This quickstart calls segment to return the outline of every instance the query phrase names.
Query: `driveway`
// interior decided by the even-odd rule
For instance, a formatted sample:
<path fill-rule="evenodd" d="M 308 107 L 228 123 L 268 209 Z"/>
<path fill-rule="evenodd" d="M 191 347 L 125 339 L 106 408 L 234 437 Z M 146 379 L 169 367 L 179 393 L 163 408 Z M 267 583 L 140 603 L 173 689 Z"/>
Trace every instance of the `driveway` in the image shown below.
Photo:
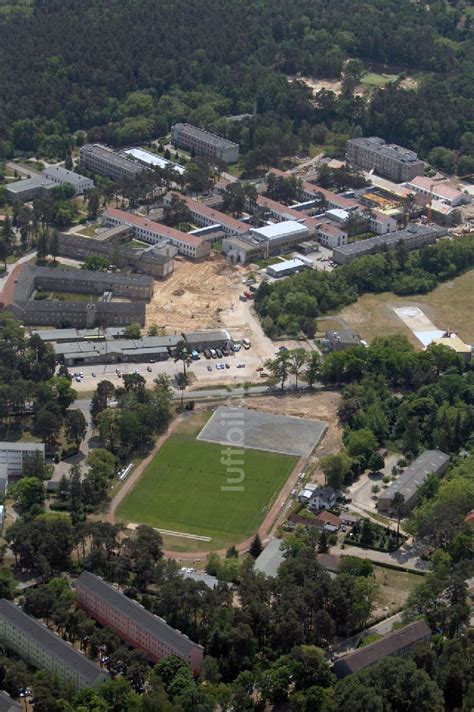
<path fill-rule="evenodd" d="M 69 410 L 81 410 L 86 418 L 87 428 L 85 437 L 81 444 L 79 453 L 71 457 L 61 461 L 55 466 L 53 475 L 50 481 L 59 481 L 63 475 L 69 475 L 72 464 L 84 464 L 91 449 L 98 446 L 96 440 L 93 436 L 93 431 L 90 410 L 90 405 L 91 401 L 88 399 L 80 399 L 75 401 Z"/>

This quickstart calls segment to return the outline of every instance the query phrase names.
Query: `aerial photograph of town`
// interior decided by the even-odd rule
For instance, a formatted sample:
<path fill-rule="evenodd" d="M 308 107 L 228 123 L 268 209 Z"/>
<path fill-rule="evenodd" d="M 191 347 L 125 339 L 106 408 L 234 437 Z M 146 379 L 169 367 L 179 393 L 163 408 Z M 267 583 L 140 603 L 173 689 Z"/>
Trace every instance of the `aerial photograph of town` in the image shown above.
<path fill-rule="evenodd" d="M 0 0 L 0 712 L 474 712 L 474 0 Z"/>

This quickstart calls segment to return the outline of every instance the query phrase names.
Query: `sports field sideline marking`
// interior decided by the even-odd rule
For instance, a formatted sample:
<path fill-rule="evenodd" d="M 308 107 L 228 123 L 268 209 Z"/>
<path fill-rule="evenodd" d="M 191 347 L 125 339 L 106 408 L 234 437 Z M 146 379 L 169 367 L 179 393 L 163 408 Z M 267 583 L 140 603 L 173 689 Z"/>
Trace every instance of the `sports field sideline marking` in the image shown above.
<path fill-rule="evenodd" d="M 202 541 L 209 542 L 211 541 L 211 537 L 199 535 L 194 535 L 189 533 L 181 532 L 154 527 L 155 530 L 162 534 L 196 540 Z M 135 523 L 129 523 L 128 526 L 129 529 L 135 530 L 139 525 Z"/>

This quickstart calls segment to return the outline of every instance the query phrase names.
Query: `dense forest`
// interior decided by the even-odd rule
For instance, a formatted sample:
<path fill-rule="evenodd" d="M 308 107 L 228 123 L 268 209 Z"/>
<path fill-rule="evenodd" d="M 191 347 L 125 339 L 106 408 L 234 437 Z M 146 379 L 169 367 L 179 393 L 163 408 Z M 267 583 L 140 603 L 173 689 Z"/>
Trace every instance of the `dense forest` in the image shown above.
<path fill-rule="evenodd" d="M 34 0 L 30 12 L 0 16 L 0 154 L 8 156 L 15 150 L 62 158 L 74 143 L 84 140 L 83 132 L 117 145 L 153 139 L 165 133 L 173 121 L 186 119 L 203 126 L 225 132 L 241 141 L 244 154 L 250 152 L 247 167 L 250 171 L 293 154 L 299 145 L 327 143 L 328 131 L 333 144 L 342 146 L 348 136 L 374 133 L 417 149 L 442 167 L 466 173 L 474 171 L 474 47 L 471 18 L 460 2 L 449 5 L 441 0 L 426 5 L 405 0 L 296 0 L 292 4 L 279 0 L 162 0 L 85 0 L 79 4 L 73 0 Z M 363 68 L 388 64 L 401 74 L 399 80 L 365 98 L 353 93 Z M 286 76 L 298 73 L 315 77 L 344 79 L 341 96 L 323 90 L 315 97 L 302 82 L 288 83 Z M 224 121 L 225 116 L 253 111 L 256 102 L 257 116 L 250 125 Z M 403 72 L 418 73 L 415 86 L 402 84 Z"/>

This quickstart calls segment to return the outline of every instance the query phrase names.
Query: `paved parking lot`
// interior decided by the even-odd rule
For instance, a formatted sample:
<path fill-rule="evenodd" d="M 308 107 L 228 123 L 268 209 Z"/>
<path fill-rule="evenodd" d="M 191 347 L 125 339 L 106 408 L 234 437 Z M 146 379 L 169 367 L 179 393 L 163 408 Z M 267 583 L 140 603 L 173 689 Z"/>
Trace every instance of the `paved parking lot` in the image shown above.
<path fill-rule="evenodd" d="M 319 442 L 327 427 L 324 422 L 286 416 L 282 416 L 250 410 L 245 408 L 234 408 L 220 405 L 207 423 L 197 438 L 209 442 L 221 443 L 234 447 L 243 447 L 308 457 Z"/>

